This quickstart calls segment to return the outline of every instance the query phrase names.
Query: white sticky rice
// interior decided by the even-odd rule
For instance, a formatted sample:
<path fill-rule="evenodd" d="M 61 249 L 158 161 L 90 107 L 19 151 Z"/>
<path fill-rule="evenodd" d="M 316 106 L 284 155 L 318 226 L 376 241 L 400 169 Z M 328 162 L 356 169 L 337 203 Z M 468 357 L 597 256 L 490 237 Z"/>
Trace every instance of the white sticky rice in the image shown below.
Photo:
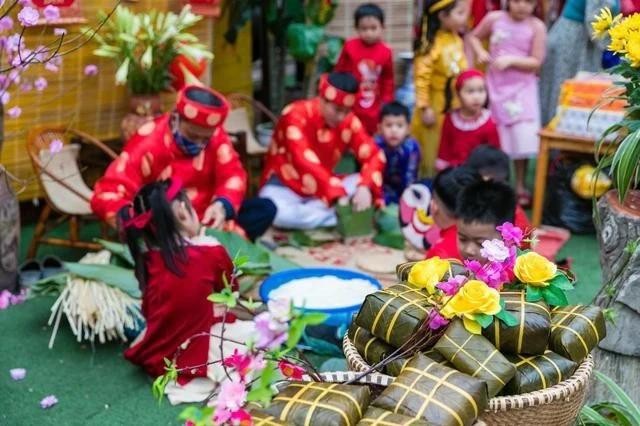
<path fill-rule="evenodd" d="M 304 307 L 310 309 L 332 309 L 348 307 L 362 304 L 366 296 L 378 290 L 376 286 L 366 279 L 343 279 L 336 276 L 329 275 L 325 276 L 311 277 L 297 279 L 290 281 L 275 289 L 269 293 L 269 298 L 273 299 L 286 298 L 292 300 L 295 307 Z"/>

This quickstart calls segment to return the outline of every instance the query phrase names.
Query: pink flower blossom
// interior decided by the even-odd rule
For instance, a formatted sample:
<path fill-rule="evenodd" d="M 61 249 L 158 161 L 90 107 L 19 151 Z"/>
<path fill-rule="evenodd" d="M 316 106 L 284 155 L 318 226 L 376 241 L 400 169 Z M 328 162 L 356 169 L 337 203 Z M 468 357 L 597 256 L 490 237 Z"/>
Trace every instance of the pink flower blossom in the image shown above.
<path fill-rule="evenodd" d="M 94 76 L 98 74 L 98 69 L 97 65 L 93 64 L 88 64 L 90 65 L 85 66 L 84 71 L 84 75 L 87 76 Z"/>
<path fill-rule="evenodd" d="M 51 154 L 55 154 L 61 151 L 64 145 L 62 141 L 60 139 L 56 138 L 51 141 L 49 147 L 49 151 Z"/>
<path fill-rule="evenodd" d="M 38 91 L 42 91 L 47 88 L 48 84 L 47 80 L 43 77 L 40 77 L 36 79 L 34 83 L 34 88 Z"/>
<path fill-rule="evenodd" d="M 55 36 L 59 37 L 63 36 L 67 34 L 67 30 L 63 28 L 54 28 L 54 30 L 53 32 Z"/>
<path fill-rule="evenodd" d="M 484 265 L 475 260 L 471 261 L 466 260 L 464 263 L 466 268 L 479 280 L 484 282 L 489 286 L 493 288 L 499 289 L 503 284 L 509 280 L 508 272 L 504 264 L 499 262 L 490 262 Z"/>
<path fill-rule="evenodd" d="M 9 16 L 6 16 L 1 19 L 0 20 L 0 31 L 8 31 L 12 29 L 13 27 L 14 22 L 13 21 Z"/>
<path fill-rule="evenodd" d="M 451 296 L 457 293 L 460 287 L 463 285 L 467 278 L 461 275 L 457 275 L 450 278 L 445 282 L 438 283 L 436 286 L 438 288 L 446 294 L 446 295 Z"/>
<path fill-rule="evenodd" d="M 18 52 L 18 50 L 24 47 L 24 39 L 21 38 L 19 34 L 12 34 L 6 38 L 5 44 L 5 48 L 9 53 L 13 53 Z"/>
<path fill-rule="evenodd" d="M 288 334 L 288 324 L 277 321 L 273 318 L 270 312 L 263 312 L 254 318 L 257 337 L 256 347 L 260 349 L 266 349 L 268 350 L 276 348 L 286 341 Z"/>
<path fill-rule="evenodd" d="M 46 409 L 50 408 L 58 403 L 58 399 L 53 395 L 48 395 L 41 400 L 40 403 L 41 408 Z"/>
<path fill-rule="evenodd" d="M 237 426 L 244 425 L 248 425 L 252 424 L 252 419 L 251 415 L 247 411 L 243 409 L 239 409 L 231 413 L 231 415 L 229 420 L 233 426 Z"/>
<path fill-rule="evenodd" d="M 497 227 L 496 229 L 500 232 L 503 239 L 507 244 L 512 244 L 518 246 L 520 245 L 524 236 L 523 230 L 509 222 L 505 222 L 504 224 Z"/>
<path fill-rule="evenodd" d="M 221 386 L 217 401 L 217 409 L 225 409 L 233 412 L 243 407 L 246 401 L 247 391 L 244 383 L 227 380 L 228 381 L 223 382 Z"/>
<path fill-rule="evenodd" d="M 287 378 L 295 380 L 302 380 L 305 370 L 299 366 L 284 360 L 279 360 L 278 367 L 281 373 Z"/>
<path fill-rule="evenodd" d="M 479 253 L 485 258 L 492 262 L 502 262 L 506 260 L 509 256 L 509 250 L 503 241 L 498 239 L 491 240 L 487 240 L 482 243 L 482 248 Z"/>
<path fill-rule="evenodd" d="M 20 107 L 16 106 L 14 107 L 13 107 L 7 111 L 7 115 L 11 118 L 18 118 L 22 114 L 22 110 Z"/>
<path fill-rule="evenodd" d="M 249 372 L 251 368 L 253 360 L 251 354 L 247 353 L 241 354 L 236 348 L 231 356 L 226 357 L 223 361 L 223 366 L 227 367 L 232 368 L 237 372 L 243 381 Z"/>
<path fill-rule="evenodd" d="M 57 73 L 59 70 L 59 66 L 51 62 L 47 62 L 45 65 L 45 69 L 49 71 Z"/>
<path fill-rule="evenodd" d="M 8 104 L 11 98 L 10 93 L 5 91 L 0 97 L 0 102 L 4 105 Z"/>
<path fill-rule="evenodd" d="M 445 318 L 438 312 L 434 309 L 432 309 L 429 314 L 428 325 L 431 330 L 438 330 L 445 326 L 449 324 L 449 320 Z"/>
<path fill-rule="evenodd" d="M 18 19 L 24 27 L 29 27 L 37 24 L 40 16 L 38 11 L 34 8 L 30 6 L 25 6 L 18 14 Z"/>
<path fill-rule="evenodd" d="M 24 379 L 26 376 L 26 369 L 22 368 L 15 368 L 10 370 L 10 374 L 11 378 L 15 381 L 19 381 Z"/>
<path fill-rule="evenodd" d="M 272 316 L 276 321 L 282 322 L 286 322 L 290 319 L 291 315 L 291 303 L 290 299 L 284 298 L 279 299 L 271 300 L 267 303 L 268 309 Z"/>
<path fill-rule="evenodd" d="M 58 7 L 51 5 L 49 5 L 44 8 L 43 13 L 44 17 L 47 22 L 58 20 L 60 17 L 60 12 Z"/>
<path fill-rule="evenodd" d="M 7 308 L 11 305 L 11 301 L 10 296 L 11 298 L 11 293 L 7 290 L 3 290 L 0 294 L 0 310 L 3 310 Z"/>
<path fill-rule="evenodd" d="M 22 289 L 20 293 L 16 295 L 12 294 L 10 296 L 10 301 L 11 305 L 15 305 L 23 303 L 26 299 L 27 297 L 27 293 L 25 289 Z"/>
<path fill-rule="evenodd" d="M 32 90 L 33 89 L 33 85 L 29 82 L 23 82 L 19 87 L 20 91 L 24 92 L 28 92 Z"/>

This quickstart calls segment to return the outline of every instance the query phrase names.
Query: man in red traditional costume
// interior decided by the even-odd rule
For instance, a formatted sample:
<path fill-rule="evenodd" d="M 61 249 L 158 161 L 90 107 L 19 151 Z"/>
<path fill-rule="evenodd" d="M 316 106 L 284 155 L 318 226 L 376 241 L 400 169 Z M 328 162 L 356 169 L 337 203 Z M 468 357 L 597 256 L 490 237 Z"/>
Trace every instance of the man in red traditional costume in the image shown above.
<path fill-rule="evenodd" d="M 275 206 L 266 200 L 251 200 L 253 205 L 238 214 L 246 189 L 247 175 L 223 127 L 224 121 L 229 111 L 229 104 L 223 96 L 212 89 L 197 85 L 187 85 L 178 92 L 175 110 L 142 125 L 128 142 L 119 157 L 110 165 L 102 178 L 96 183 L 91 204 L 94 213 L 112 226 L 116 226 L 116 214 L 124 206 L 129 205 L 135 194 L 144 184 L 174 176 L 180 178 L 201 222 L 213 228 L 221 228 L 227 220 L 237 218 L 241 225 L 249 223 L 247 233 L 253 237 L 265 230 L 270 224 L 275 212 Z M 249 220 L 243 220 L 248 214 Z"/>
<path fill-rule="evenodd" d="M 337 202 L 346 204 L 350 200 L 355 210 L 363 210 L 375 204 L 382 204 L 382 190 L 383 170 L 386 159 L 360 121 L 351 111 L 358 92 L 358 83 L 354 76 L 348 73 L 335 72 L 321 77 L 319 87 L 319 96 L 313 99 L 297 101 L 285 107 L 278 123 L 270 146 L 262 179 L 263 186 L 260 192 L 261 197 L 271 199 L 277 207 L 274 225 L 284 228 L 297 229 L 310 229 L 323 226 L 335 226 L 337 221 L 333 205 Z M 352 151 L 361 167 L 359 173 L 343 179 L 332 172 L 346 150 Z"/>

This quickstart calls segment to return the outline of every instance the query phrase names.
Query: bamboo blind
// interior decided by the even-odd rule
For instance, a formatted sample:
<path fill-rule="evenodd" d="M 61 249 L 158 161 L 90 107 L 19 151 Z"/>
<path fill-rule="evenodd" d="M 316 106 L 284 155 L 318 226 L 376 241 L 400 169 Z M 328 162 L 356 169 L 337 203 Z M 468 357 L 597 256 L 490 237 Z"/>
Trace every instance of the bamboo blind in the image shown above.
<path fill-rule="evenodd" d="M 383 10 L 385 14 L 385 32 L 384 37 L 386 42 L 392 47 L 396 61 L 400 52 L 412 51 L 412 43 L 414 19 L 414 0 L 381 0 L 376 2 Z M 327 28 L 329 33 L 348 38 L 355 35 L 353 15 L 356 8 L 361 4 L 366 2 L 358 0 L 341 0 L 335 14 L 334 18 L 329 24 Z"/>
<path fill-rule="evenodd" d="M 10 172 L 23 179 L 32 179 L 30 185 L 20 195 L 21 201 L 41 196 L 26 150 L 26 135 L 29 129 L 38 125 L 65 125 L 79 129 L 93 135 L 102 140 L 120 138 L 120 125 L 122 119 L 129 109 L 127 92 L 125 86 L 115 86 L 114 77 L 116 66 L 111 60 L 96 57 L 91 53 L 97 46 L 91 41 L 79 50 L 63 58 L 62 65 L 58 73 L 47 71 L 38 65 L 33 65 L 28 72 L 30 76 L 44 76 L 48 81 L 49 87 L 43 92 L 25 92 L 13 91 L 11 101 L 6 108 L 16 105 L 22 107 L 22 115 L 16 119 L 5 117 L 5 139 L 0 160 Z M 179 11 L 182 5 L 182 0 L 141 0 L 133 2 L 124 0 L 122 4 L 138 11 L 148 10 L 152 7 L 157 9 Z M 96 13 L 100 10 L 109 10 L 115 5 L 115 0 L 79 0 L 88 25 L 96 25 Z M 53 27 L 33 27 L 24 34 L 27 47 L 42 44 L 53 39 Z M 213 40 L 214 20 L 205 17 L 192 31 L 202 42 L 212 46 Z M 98 75 L 91 77 L 84 76 L 83 71 L 87 64 L 96 64 L 99 68 Z M 66 25 L 68 39 L 79 33 L 81 25 Z M 173 95 L 168 95 L 166 101 L 170 103 Z M 220 91 L 225 91 L 225 87 L 220 87 Z M 205 82 L 211 79 L 205 78 Z"/>

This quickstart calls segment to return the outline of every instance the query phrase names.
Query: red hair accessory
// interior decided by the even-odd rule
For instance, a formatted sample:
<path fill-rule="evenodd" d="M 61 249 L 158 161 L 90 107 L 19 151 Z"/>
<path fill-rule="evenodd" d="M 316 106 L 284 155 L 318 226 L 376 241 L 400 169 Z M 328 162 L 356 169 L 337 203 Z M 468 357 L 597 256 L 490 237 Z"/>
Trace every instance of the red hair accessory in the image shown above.
<path fill-rule="evenodd" d="M 347 92 L 340 89 L 330 84 L 327 73 L 320 76 L 319 87 L 319 94 L 326 100 L 335 104 L 349 108 L 353 107 L 356 99 L 356 94 Z"/>
<path fill-rule="evenodd" d="M 178 92 L 176 108 L 179 114 L 191 123 L 204 127 L 214 129 L 222 125 L 230 109 L 228 101 L 219 93 L 207 87 L 196 85 L 188 85 Z M 213 97 L 217 98 L 220 104 L 217 106 L 197 100 L 198 98 L 205 99 Z"/>
<path fill-rule="evenodd" d="M 458 93 L 463 86 L 465 82 L 472 78 L 479 77 L 484 79 L 484 74 L 480 71 L 476 69 L 467 69 L 458 75 L 455 84 L 455 88 Z"/>
<path fill-rule="evenodd" d="M 133 217 L 124 223 L 124 227 L 128 228 L 132 227 L 138 229 L 142 229 L 146 227 L 150 221 L 152 216 L 152 210 L 148 210 Z M 167 201 L 172 202 L 180 192 L 182 188 L 182 181 L 178 178 L 172 178 L 170 185 L 166 191 L 166 195 Z"/>

